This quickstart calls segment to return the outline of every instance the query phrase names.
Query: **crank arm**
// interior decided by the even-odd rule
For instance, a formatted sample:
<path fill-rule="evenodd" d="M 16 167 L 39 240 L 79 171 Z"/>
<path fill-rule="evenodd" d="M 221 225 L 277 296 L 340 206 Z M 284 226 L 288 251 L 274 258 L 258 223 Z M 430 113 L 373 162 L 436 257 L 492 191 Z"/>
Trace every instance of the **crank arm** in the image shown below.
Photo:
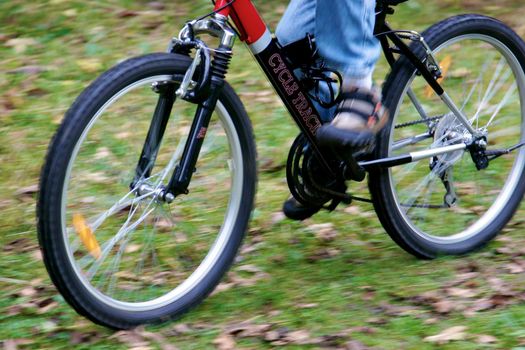
<path fill-rule="evenodd" d="M 438 155 L 457 151 L 466 149 L 468 147 L 463 143 L 460 144 L 450 145 L 449 146 L 439 147 L 421 151 L 409 152 L 411 153 L 390 157 L 368 161 L 358 162 L 358 165 L 367 170 L 371 170 L 379 168 L 388 168 L 409 163 L 418 161 L 426 158 L 430 158 Z"/>

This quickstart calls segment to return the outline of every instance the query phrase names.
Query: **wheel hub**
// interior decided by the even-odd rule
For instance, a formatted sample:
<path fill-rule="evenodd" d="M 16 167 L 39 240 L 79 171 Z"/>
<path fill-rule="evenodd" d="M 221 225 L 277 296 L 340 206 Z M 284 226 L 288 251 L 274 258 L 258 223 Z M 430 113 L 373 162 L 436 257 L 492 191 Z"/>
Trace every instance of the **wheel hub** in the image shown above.
<path fill-rule="evenodd" d="M 161 202 L 171 203 L 175 199 L 174 195 L 166 191 L 163 185 L 157 188 L 156 188 L 147 183 L 143 183 L 138 185 L 135 191 L 137 196 L 146 196 L 143 198 L 149 198 L 154 197 L 156 201 Z"/>
<path fill-rule="evenodd" d="M 434 147 L 439 147 L 463 143 L 465 139 L 465 135 L 469 134 L 467 130 L 459 123 L 453 113 L 448 113 L 437 123 L 434 135 Z M 446 153 L 436 156 L 431 159 L 431 167 L 434 168 L 436 164 L 440 164 L 440 171 L 445 171 L 456 163 L 462 156 L 465 150 L 459 150 L 452 152 Z"/>

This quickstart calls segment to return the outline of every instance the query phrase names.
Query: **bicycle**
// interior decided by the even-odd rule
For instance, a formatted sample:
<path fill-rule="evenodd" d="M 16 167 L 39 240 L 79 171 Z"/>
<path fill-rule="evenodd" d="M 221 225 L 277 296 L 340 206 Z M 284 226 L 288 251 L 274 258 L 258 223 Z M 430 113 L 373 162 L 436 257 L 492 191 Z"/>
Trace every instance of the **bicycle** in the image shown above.
<path fill-rule="evenodd" d="M 217 0 L 213 12 L 189 22 L 171 42 L 168 51 L 133 58 L 119 64 L 95 80 L 74 102 L 51 143 L 41 177 L 41 188 L 37 211 L 39 240 L 48 272 L 61 294 L 76 311 L 95 322 L 116 329 L 176 318 L 202 301 L 213 290 L 231 264 L 244 236 L 253 206 L 256 184 L 256 153 L 250 120 L 238 96 L 225 80 L 235 38 L 246 42 L 301 131 L 290 150 L 286 172 L 291 193 L 302 203 L 321 205 L 332 211 L 340 202 L 371 201 L 385 230 L 399 246 L 419 258 L 432 258 L 444 254 L 464 254 L 479 248 L 492 239 L 512 217 L 524 195 L 525 143 L 525 44 L 516 34 L 499 20 L 479 15 L 462 15 L 443 20 L 423 32 L 391 29 L 385 19 L 402 0 L 378 0 L 375 31 L 391 69 L 383 87 L 383 102 L 391 116 L 386 127 L 378 134 L 375 147 L 364 151 L 335 153 L 318 145 L 314 134 L 321 124 L 318 110 L 335 105 L 341 76 L 324 67 L 316 52 L 315 39 L 309 35 L 288 47 L 280 47 L 249 0 Z M 358 198 L 347 193 L 347 182 L 364 180 L 367 174 L 372 199 Z M 219 46 L 211 47 L 199 39 L 204 34 L 218 38 Z"/>

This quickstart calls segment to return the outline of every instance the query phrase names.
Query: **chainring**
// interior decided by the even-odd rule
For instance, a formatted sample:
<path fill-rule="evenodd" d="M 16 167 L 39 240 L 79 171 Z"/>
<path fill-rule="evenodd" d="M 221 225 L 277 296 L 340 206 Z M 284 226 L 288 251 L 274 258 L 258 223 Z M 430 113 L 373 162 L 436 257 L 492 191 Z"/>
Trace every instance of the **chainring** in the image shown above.
<path fill-rule="evenodd" d="M 344 193 L 347 187 L 329 174 L 319 162 L 313 152 L 305 136 L 301 133 L 296 138 L 290 149 L 287 162 L 287 182 L 291 193 L 301 204 L 309 206 L 323 206 L 328 202 L 332 200 L 338 200 L 328 192 L 332 191 L 335 193 Z"/>

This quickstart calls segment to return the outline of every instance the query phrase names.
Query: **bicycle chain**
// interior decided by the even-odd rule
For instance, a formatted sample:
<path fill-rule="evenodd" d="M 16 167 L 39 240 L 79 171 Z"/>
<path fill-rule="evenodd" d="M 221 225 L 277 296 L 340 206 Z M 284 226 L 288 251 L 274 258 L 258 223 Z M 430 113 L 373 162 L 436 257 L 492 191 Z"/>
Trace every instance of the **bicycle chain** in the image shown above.
<path fill-rule="evenodd" d="M 424 119 L 411 121 L 404 123 L 395 125 L 394 128 L 397 129 L 406 127 L 419 124 L 432 122 L 437 121 L 443 118 L 445 116 L 443 115 L 439 115 L 441 116 L 437 116 Z"/>
<path fill-rule="evenodd" d="M 443 118 L 446 115 L 439 115 L 441 116 L 437 116 L 418 120 L 416 120 L 404 123 L 395 125 L 394 128 L 397 129 L 414 125 L 425 123 L 429 123 L 437 121 Z M 413 203 L 409 205 L 405 203 L 401 203 L 401 206 L 413 208 L 417 208 L 436 209 L 448 208 L 449 206 L 445 205 L 425 204 Z"/>

